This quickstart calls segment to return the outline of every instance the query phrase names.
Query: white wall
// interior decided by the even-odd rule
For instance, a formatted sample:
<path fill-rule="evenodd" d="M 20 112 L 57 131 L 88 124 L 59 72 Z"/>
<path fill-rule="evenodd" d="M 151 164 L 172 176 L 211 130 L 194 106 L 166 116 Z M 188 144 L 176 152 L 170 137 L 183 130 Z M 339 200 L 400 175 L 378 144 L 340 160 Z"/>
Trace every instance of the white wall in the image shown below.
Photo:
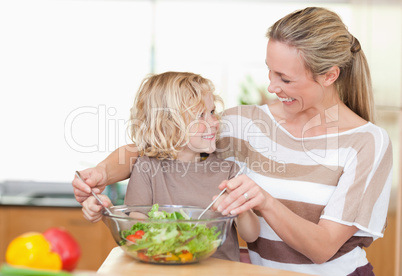
<path fill-rule="evenodd" d="M 145 1 L 137 1 L 11 0 L 0 2 L 0 76 L 1 106 L 0 179 L 17 179 L 69 181 L 73 178 L 75 170 L 96 164 L 121 143 L 125 143 L 124 128 L 116 132 L 114 125 L 122 124 L 127 120 L 135 91 L 144 75 L 150 71 L 150 23 L 151 5 Z"/>
<path fill-rule="evenodd" d="M 134 95 L 142 78 L 154 68 L 155 72 L 171 70 L 193 71 L 213 80 L 219 93 L 224 97 L 227 107 L 238 105 L 240 86 L 248 74 L 252 76 L 258 85 L 267 86 L 268 82 L 265 62 L 266 30 L 275 21 L 293 10 L 316 5 L 329 7 L 340 14 L 352 32 L 359 29 L 353 20 L 355 12 L 348 3 L 326 3 L 279 1 L 156 1 L 154 6 L 151 1 L 103 0 L 4 0 L 0 2 L 0 114 L 1 122 L 0 151 L 0 180 L 18 180 L 71 181 L 74 171 L 95 165 L 117 147 L 128 142 L 125 131 L 125 126 Z M 153 38 L 155 49 L 154 56 L 150 56 Z M 372 54 L 371 60 L 378 62 Z"/>

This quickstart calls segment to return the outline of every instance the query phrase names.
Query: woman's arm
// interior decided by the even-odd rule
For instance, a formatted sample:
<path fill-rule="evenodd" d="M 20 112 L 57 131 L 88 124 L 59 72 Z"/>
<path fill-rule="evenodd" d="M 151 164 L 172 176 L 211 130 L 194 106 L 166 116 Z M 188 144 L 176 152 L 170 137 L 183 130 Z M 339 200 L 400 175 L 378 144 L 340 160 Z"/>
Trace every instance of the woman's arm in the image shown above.
<path fill-rule="evenodd" d="M 322 219 L 317 224 L 307 220 L 299 216 L 290 210 L 279 201 L 268 194 L 267 193 L 265 207 L 260 210 L 261 214 L 267 222 L 283 241 L 288 245 L 301 253 L 317 264 L 323 263 L 329 260 L 339 249 L 343 244 L 357 232 L 357 227 L 353 226 L 349 226 L 328 220 Z"/>
<path fill-rule="evenodd" d="M 131 170 L 133 166 L 137 159 L 138 155 L 137 147 L 133 144 L 130 144 L 120 147 L 113 152 L 104 160 L 97 165 L 97 167 L 102 167 L 106 173 L 106 186 L 129 178 L 131 174 Z"/>
<path fill-rule="evenodd" d="M 323 219 L 316 224 L 305 219 L 297 215 L 280 202 L 265 191 L 260 188 L 256 183 L 246 176 L 242 175 L 227 182 L 223 182 L 219 188 L 222 189 L 227 186 L 229 190 L 229 194 L 220 202 L 217 210 L 226 216 L 229 212 L 233 214 L 240 214 L 251 209 L 258 210 L 266 221 L 280 238 L 289 246 L 303 254 L 315 263 L 323 263 L 330 259 L 339 249 L 358 229 L 354 226 L 349 226 Z M 250 198 L 247 202 L 243 195 L 246 191 Z"/>
<path fill-rule="evenodd" d="M 100 193 L 104 190 L 106 186 L 128 178 L 130 177 L 132 167 L 138 156 L 137 148 L 132 143 L 121 147 L 112 152 L 106 159 L 101 162 L 94 168 L 89 168 L 79 172 L 85 183 L 84 183 L 75 176 L 72 182 L 75 198 L 81 205 L 91 194 L 92 188 L 96 193 Z"/>

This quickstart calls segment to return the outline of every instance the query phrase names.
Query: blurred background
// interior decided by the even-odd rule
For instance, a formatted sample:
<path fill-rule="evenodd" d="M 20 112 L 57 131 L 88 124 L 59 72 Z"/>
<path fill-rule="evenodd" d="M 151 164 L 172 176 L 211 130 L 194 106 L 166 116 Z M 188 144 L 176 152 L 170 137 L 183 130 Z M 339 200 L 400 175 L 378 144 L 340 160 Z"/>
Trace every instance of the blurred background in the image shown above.
<path fill-rule="evenodd" d="M 402 0 L 331 0 L 325 1 L 275 0 L 180 0 L 1 0 L 0 5 L 0 114 L 2 130 L 0 140 L 0 194 L 3 206 L 18 206 L 5 200 L 12 187 L 22 187 L 29 191 L 37 182 L 41 201 L 35 205 L 57 206 L 43 200 L 45 191 L 52 187 L 57 188 L 47 200 L 58 198 L 59 208 L 63 207 L 58 191 L 62 190 L 61 194 L 71 193 L 70 184 L 75 171 L 94 166 L 116 148 L 129 142 L 126 131 L 130 108 L 140 82 L 147 74 L 173 70 L 195 72 L 211 79 L 228 107 L 244 104 L 259 104 L 269 101 L 267 69 L 265 63 L 266 32 L 269 26 L 284 15 L 307 6 L 322 6 L 338 12 L 353 35 L 358 38 L 367 56 L 371 68 L 378 115 L 377 123 L 388 131 L 392 139 L 394 152 L 394 179 L 388 227 L 384 238 L 370 247 L 376 275 L 400 275 L 401 251 L 401 216 L 400 163 L 402 87 Z M 10 214 L 0 214 L 3 235 L 14 231 L 10 224 Z M 117 194 L 116 200 L 120 200 L 122 186 L 108 192 Z M 69 208 L 77 207 L 70 201 Z M 2 238 L 3 247 L 8 239 Z M 22 205 L 28 202 L 21 199 Z"/>

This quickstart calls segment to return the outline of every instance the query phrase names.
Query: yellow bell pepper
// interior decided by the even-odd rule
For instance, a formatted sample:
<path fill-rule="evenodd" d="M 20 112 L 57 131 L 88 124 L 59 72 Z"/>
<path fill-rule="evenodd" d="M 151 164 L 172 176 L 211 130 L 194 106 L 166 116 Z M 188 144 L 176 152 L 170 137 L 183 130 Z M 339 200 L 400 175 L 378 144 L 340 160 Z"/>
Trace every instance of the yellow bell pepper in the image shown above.
<path fill-rule="evenodd" d="M 187 251 L 183 251 L 182 253 L 177 256 L 180 258 L 180 259 L 182 263 L 186 263 L 187 262 L 192 261 L 193 257 L 192 253 L 191 253 Z"/>
<path fill-rule="evenodd" d="M 179 259 L 180 258 L 170 252 L 168 252 L 166 257 L 166 261 L 178 261 Z"/>
<path fill-rule="evenodd" d="M 60 257 L 57 253 L 51 251 L 51 245 L 41 233 L 33 232 L 29 232 L 15 238 L 9 245 L 6 252 L 6 260 L 8 264 L 18 266 L 22 266 L 39 269 L 62 270 L 62 261 Z"/>

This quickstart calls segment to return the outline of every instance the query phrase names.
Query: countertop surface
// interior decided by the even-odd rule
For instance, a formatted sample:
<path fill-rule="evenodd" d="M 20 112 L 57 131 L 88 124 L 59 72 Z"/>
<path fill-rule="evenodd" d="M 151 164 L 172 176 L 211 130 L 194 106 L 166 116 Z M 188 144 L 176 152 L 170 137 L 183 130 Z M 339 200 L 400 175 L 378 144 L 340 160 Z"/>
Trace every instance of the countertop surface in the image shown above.
<path fill-rule="evenodd" d="M 19 181 L 6 181 L 0 183 L 0 205 L 9 206 L 22 206 L 67 207 L 81 207 L 79 203 L 75 200 L 72 183 L 52 182 Z"/>
<path fill-rule="evenodd" d="M 47 182 L 25 181 L 6 181 L 4 182 L 0 182 L 0 206 L 26 206 L 49 207 L 77 207 L 81 208 L 81 205 L 75 200 L 72 184 L 69 182 Z M 106 187 L 104 193 L 107 194 L 114 204 L 115 205 L 123 204 L 126 187 L 124 184 L 116 183 Z"/>
<path fill-rule="evenodd" d="M 229 275 L 233 276 L 240 275 L 266 275 L 287 276 L 308 275 L 299 273 L 276 269 L 255 265 L 245 263 L 222 260 L 214 258 L 210 258 L 194 264 L 180 265 L 170 265 L 148 264 L 137 261 L 125 254 L 121 248 L 115 246 L 97 272 L 97 274 L 122 276 L 129 275 L 170 275 L 174 276 L 181 275 L 204 276 L 219 275 Z"/>

